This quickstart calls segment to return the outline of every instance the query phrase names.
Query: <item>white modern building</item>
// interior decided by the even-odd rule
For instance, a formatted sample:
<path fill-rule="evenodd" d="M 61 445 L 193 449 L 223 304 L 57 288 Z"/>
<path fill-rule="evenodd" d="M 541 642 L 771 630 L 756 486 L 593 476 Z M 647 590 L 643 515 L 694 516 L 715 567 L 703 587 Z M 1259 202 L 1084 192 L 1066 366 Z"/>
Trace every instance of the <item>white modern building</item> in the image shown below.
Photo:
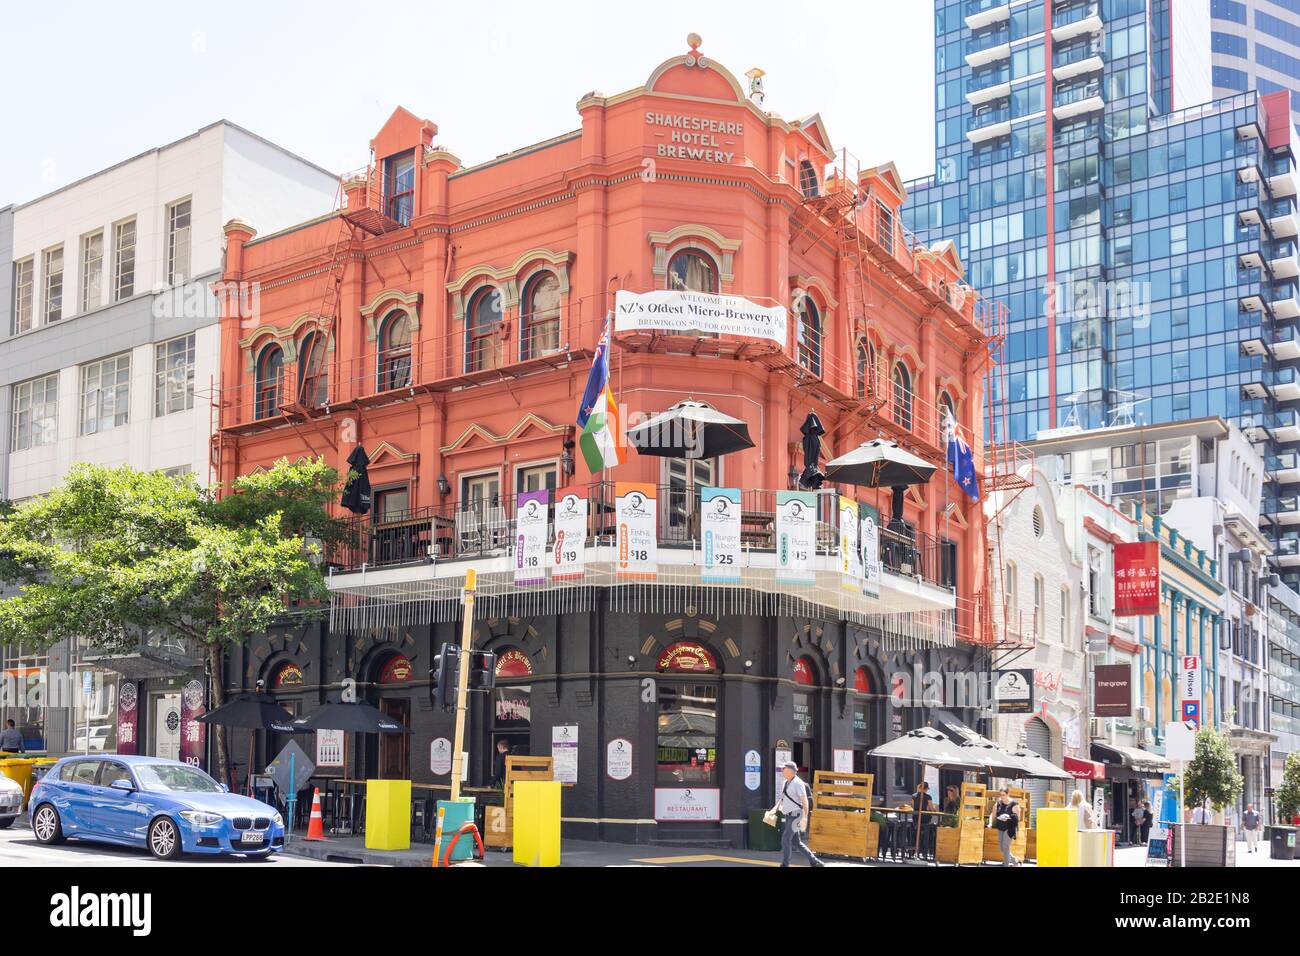
<path fill-rule="evenodd" d="M 209 480 L 209 446 L 219 354 L 218 309 L 209 285 L 223 271 L 224 223 L 239 217 L 275 230 L 324 214 L 336 206 L 337 176 L 230 122 L 219 121 L 173 143 L 150 150 L 38 198 L 0 210 L 0 301 L 5 311 L 0 327 L 0 497 L 17 502 L 49 492 L 75 463 L 126 464 Z M 0 717 L 15 717 L 30 745 L 58 752 L 74 746 L 113 749 L 114 741 L 103 736 L 118 674 L 139 681 L 142 751 L 174 755 L 178 745 L 175 713 L 182 688 L 195 674 L 192 658 L 169 637 L 144 635 L 138 653 L 93 661 L 76 647 L 0 648 L 1 669 L 52 688 L 70 674 L 79 688 L 81 670 L 92 670 L 94 690 L 65 705 L 6 706 L 0 701 Z M 255 310 L 257 292 L 245 289 L 241 302 Z"/>

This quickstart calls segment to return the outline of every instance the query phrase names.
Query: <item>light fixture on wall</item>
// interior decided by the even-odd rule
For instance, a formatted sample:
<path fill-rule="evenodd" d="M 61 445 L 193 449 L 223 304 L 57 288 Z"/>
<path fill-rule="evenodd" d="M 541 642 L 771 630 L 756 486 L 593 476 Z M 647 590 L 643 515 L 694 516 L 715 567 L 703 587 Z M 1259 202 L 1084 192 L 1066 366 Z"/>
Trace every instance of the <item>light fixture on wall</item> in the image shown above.
<path fill-rule="evenodd" d="M 445 474 L 440 474 L 437 479 L 437 486 L 439 494 L 444 497 L 450 494 L 450 484 Z"/>
<path fill-rule="evenodd" d="M 566 477 L 570 477 L 574 474 L 575 468 L 575 463 L 572 451 L 576 444 L 571 437 L 566 437 L 563 443 L 563 451 L 560 460 L 560 466 L 562 474 Z"/>
<path fill-rule="evenodd" d="M 788 481 L 788 485 L 791 490 L 797 490 L 799 486 L 799 473 L 798 469 L 791 465 L 787 474 Z"/>

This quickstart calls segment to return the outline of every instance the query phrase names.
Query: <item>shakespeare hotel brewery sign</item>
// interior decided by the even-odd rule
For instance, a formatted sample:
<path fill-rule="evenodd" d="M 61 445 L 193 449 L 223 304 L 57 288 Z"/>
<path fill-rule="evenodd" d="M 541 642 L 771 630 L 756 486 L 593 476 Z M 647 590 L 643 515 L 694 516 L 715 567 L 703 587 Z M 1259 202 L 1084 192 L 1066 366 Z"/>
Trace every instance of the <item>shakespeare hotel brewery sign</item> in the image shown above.
<path fill-rule="evenodd" d="M 660 157 L 693 160 L 722 164 L 731 164 L 736 156 L 736 151 L 723 148 L 736 145 L 734 141 L 723 138 L 743 136 L 743 124 L 688 115 L 668 114 L 646 111 L 645 120 L 650 127 L 671 130 L 667 135 L 669 142 L 659 142 L 656 146 L 656 155 Z"/>

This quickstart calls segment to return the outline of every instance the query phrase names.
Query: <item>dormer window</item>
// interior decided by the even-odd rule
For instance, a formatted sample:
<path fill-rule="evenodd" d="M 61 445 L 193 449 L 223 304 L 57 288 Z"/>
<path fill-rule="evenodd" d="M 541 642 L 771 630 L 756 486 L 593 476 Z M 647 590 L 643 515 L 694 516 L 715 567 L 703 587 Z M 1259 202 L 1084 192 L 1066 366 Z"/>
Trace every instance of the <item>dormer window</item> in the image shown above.
<path fill-rule="evenodd" d="M 799 189 L 805 198 L 816 198 L 819 194 L 820 185 L 818 175 L 812 163 L 806 159 L 799 162 Z"/>
<path fill-rule="evenodd" d="M 385 160 L 384 181 L 385 212 L 388 217 L 403 226 L 408 225 L 413 215 L 414 203 L 415 169 L 415 152 L 395 155 Z"/>

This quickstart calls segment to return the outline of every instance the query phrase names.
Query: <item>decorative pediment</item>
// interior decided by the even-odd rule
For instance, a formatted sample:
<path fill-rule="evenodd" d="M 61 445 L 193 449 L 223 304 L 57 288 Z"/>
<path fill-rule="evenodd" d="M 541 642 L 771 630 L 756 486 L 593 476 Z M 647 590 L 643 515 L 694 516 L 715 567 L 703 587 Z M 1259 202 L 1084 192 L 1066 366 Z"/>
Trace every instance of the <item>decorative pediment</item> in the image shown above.
<path fill-rule="evenodd" d="M 650 232 L 647 238 L 654 252 L 653 273 L 658 277 L 665 277 L 672 256 L 683 249 L 693 247 L 701 248 L 716 258 L 719 269 L 719 280 L 727 285 L 734 280 L 734 258 L 741 245 L 741 241 L 728 239 L 715 229 L 701 224 L 692 223 L 677 226 L 670 230 Z"/>
<path fill-rule="evenodd" d="M 464 322 L 466 295 L 482 283 L 496 286 L 502 293 L 502 312 L 517 307 L 521 290 L 531 276 L 542 268 L 553 271 L 559 279 L 561 295 L 566 295 L 570 292 L 569 268 L 574 256 L 571 251 L 558 251 L 542 248 L 533 248 L 524 253 L 507 266 L 495 267 L 485 263 L 472 266 L 462 273 L 461 277 L 445 286 L 453 298 L 452 319 L 457 322 Z"/>
<path fill-rule="evenodd" d="M 892 347 L 891 354 L 894 361 L 902 360 L 912 371 L 917 372 L 924 370 L 926 364 L 921 361 L 920 355 L 916 348 L 909 343 L 902 343 Z"/>
<path fill-rule="evenodd" d="M 819 113 L 815 113 L 795 121 L 798 128 L 812 144 L 818 148 L 827 160 L 834 160 L 834 150 L 831 139 L 825 125 Z"/>
<path fill-rule="evenodd" d="M 890 162 L 864 171 L 861 178 L 869 184 L 877 186 L 893 200 L 891 204 L 896 207 L 905 202 L 907 194 L 903 179 L 894 163 Z"/>
<path fill-rule="evenodd" d="M 420 325 L 419 312 L 421 294 L 417 292 L 408 293 L 393 289 L 389 289 L 380 293 L 359 311 L 365 320 L 367 341 L 373 341 L 377 338 L 378 323 L 388 311 L 394 308 L 401 308 L 408 314 L 412 333 L 418 331 Z"/>
<path fill-rule="evenodd" d="M 419 460 L 419 452 L 405 452 L 394 444 L 387 441 L 381 441 L 375 448 L 370 456 L 369 468 L 375 468 L 396 465 L 408 465 Z"/>
<path fill-rule="evenodd" d="M 956 396 L 963 402 L 967 399 L 967 392 L 962 386 L 961 380 L 957 376 L 946 375 L 939 378 L 939 386 L 941 390 L 945 390 Z"/>
<path fill-rule="evenodd" d="M 963 530 L 969 530 L 969 524 L 965 516 L 963 509 L 958 501 L 950 501 L 947 506 L 946 510 L 941 513 L 938 517 L 940 528 L 946 522 L 950 522 L 954 525 Z"/>
<path fill-rule="evenodd" d="M 816 290 L 817 296 L 826 308 L 833 310 L 838 306 L 837 300 L 833 294 L 831 288 L 825 281 L 818 277 L 801 275 L 792 275 L 788 278 L 792 294 L 800 290 L 808 292 Z"/>
<path fill-rule="evenodd" d="M 471 424 L 451 443 L 440 448 L 443 454 L 466 450 L 477 444 L 485 444 L 489 446 L 497 446 L 530 437 L 529 432 L 538 432 L 537 437 L 547 437 L 568 432 L 568 426 L 552 424 L 540 416 L 530 412 L 526 414 L 506 434 L 497 434 L 478 423 Z"/>

